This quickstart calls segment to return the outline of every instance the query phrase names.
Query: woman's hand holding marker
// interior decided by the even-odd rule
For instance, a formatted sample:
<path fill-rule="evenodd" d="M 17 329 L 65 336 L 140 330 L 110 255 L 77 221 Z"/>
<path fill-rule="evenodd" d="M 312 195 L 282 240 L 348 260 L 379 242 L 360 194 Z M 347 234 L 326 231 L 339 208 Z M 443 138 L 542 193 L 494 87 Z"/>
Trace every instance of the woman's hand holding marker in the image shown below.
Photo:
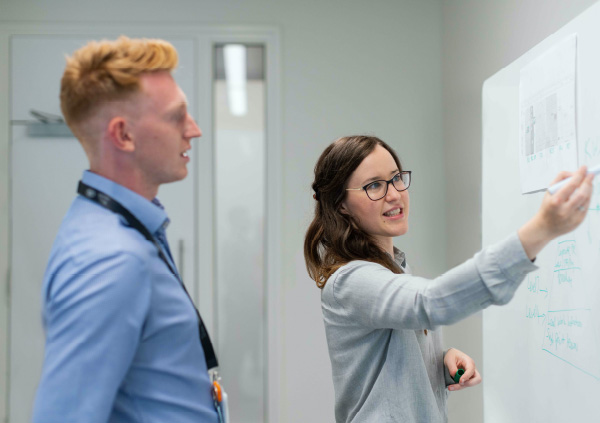
<path fill-rule="evenodd" d="M 592 181 L 595 173 L 587 173 L 587 166 L 583 166 L 574 173 L 564 171 L 559 173 L 552 185 L 568 178 L 571 179 L 553 194 L 546 192 L 540 208 L 534 217 L 519 229 L 518 234 L 528 257 L 533 260 L 545 245 L 556 237 L 572 231 L 582 222 L 586 215 L 593 191 Z"/>

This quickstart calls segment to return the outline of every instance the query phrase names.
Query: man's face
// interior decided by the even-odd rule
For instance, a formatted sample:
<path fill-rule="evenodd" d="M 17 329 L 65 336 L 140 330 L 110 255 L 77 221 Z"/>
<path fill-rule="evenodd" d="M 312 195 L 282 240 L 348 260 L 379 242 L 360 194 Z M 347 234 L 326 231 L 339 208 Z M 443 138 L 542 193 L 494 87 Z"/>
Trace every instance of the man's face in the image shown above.
<path fill-rule="evenodd" d="M 188 112 L 187 107 L 186 97 L 174 80 L 170 73 L 165 71 L 145 73 L 141 77 L 141 94 L 135 97 L 136 116 L 131 122 L 131 134 L 135 144 L 134 157 L 137 170 L 149 186 L 157 188 L 162 184 L 181 180 L 187 176 L 188 152 L 191 148 L 191 139 L 202 135 L 201 131 Z"/>

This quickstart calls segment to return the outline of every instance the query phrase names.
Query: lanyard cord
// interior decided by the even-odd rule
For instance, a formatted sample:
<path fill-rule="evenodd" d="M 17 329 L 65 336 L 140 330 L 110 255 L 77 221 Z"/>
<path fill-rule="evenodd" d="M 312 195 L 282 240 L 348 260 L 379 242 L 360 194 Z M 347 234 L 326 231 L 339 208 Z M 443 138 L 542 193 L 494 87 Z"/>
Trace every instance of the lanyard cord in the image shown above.
<path fill-rule="evenodd" d="M 77 192 L 83 196 L 105 208 L 124 217 L 130 226 L 142 234 L 146 239 L 154 244 L 158 251 L 159 256 L 169 269 L 172 274 L 177 278 L 194 307 L 198 321 L 200 342 L 204 351 L 206 361 L 207 369 L 212 369 L 218 367 L 218 361 L 211 341 L 209 335 L 198 310 L 194 304 L 183 282 L 178 274 L 167 259 L 163 251 L 158 242 L 147 229 L 132 213 L 111 197 L 104 193 L 93 188 L 81 181 L 79 181 Z"/>

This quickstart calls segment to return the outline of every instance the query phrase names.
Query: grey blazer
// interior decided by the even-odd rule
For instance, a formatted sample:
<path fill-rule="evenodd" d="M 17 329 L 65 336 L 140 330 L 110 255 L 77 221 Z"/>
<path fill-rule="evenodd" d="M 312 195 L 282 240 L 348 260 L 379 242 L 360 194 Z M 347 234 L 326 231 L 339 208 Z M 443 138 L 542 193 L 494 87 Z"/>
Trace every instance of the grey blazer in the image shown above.
<path fill-rule="evenodd" d="M 504 304 L 508 302 L 527 273 L 537 268 L 527 257 L 516 233 L 504 240 L 484 249 L 469 260 L 437 278 L 429 280 L 406 273 L 397 275 L 378 264 L 365 261 L 353 261 L 341 267 L 330 277 L 322 291 L 321 300 L 335 391 L 335 416 L 337 422 L 415 422 L 434 423 L 447 421 L 447 385 L 453 383 L 443 364 L 444 351 L 439 326 L 452 324 L 492 304 Z M 403 265 L 403 254 L 396 253 L 395 260 Z"/>

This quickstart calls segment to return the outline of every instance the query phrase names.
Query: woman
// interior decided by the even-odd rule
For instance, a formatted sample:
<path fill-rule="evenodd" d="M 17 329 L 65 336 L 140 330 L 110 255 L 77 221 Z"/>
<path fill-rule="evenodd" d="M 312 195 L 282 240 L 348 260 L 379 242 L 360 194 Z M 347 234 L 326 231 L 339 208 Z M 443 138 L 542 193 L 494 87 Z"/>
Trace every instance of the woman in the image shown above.
<path fill-rule="evenodd" d="M 447 422 L 446 392 L 480 384 L 481 378 L 472 359 L 456 349 L 443 350 L 439 326 L 452 324 L 492 304 L 504 304 L 509 301 L 526 274 L 537 268 L 532 262 L 539 251 L 551 240 L 574 229 L 585 217 L 592 191 L 592 175 L 587 176 L 585 167 L 578 170 L 571 182 L 554 195 L 546 194 L 536 215 L 515 233 L 504 240 L 481 251 L 468 261 L 437 278 L 428 280 L 411 275 L 403 253 L 393 246 L 393 238 L 408 231 L 410 171 L 404 171 L 394 151 L 379 138 L 365 136 L 352 136 L 339 139 L 324 150 L 316 165 L 314 182 L 315 216 L 307 231 L 304 250 L 308 273 L 322 291 L 322 306 L 335 390 L 335 413 L 337 422 Z M 459 367 L 466 370 L 457 385 L 452 379 Z M 569 172 L 561 172 L 555 181 L 571 176 Z"/>

